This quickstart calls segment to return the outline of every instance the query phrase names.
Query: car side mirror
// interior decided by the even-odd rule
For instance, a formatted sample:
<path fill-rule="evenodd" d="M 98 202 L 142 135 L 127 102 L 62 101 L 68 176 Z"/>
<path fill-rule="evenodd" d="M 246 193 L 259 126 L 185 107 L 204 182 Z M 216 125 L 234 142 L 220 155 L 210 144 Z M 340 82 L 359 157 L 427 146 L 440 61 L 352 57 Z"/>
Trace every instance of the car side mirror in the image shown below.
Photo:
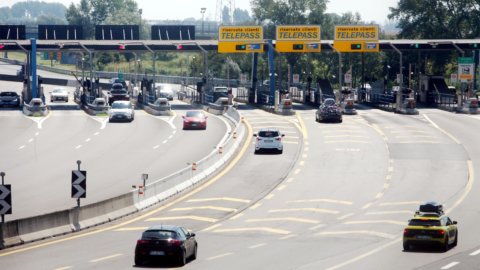
<path fill-rule="evenodd" d="M 185 119 L 185 116 L 182 116 L 183 119 Z"/>
<path fill-rule="evenodd" d="M 190 233 L 190 237 L 195 237 L 197 235 L 194 233 Z"/>
<path fill-rule="evenodd" d="M 285 137 L 285 134 L 282 134 L 281 137 Z"/>
<path fill-rule="evenodd" d="M 259 136 L 257 134 L 253 134 L 254 138 L 255 137 Z"/>
<path fill-rule="evenodd" d="M 457 221 L 453 221 L 454 226 L 455 225 L 458 224 Z"/>

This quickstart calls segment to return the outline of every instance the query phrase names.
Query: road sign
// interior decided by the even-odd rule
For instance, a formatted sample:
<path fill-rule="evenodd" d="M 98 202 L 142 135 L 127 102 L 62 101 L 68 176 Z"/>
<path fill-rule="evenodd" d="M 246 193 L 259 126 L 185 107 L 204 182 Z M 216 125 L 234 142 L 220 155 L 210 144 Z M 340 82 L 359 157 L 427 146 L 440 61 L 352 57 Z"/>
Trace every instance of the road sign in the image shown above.
<path fill-rule="evenodd" d="M 299 74 L 293 74 L 292 79 L 293 79 L 293 83 L 296 84 L 298 84 L 300 82 L 300 78 Z"/>
<path fill-rule="evenodd" d="M 0 215 L 11 214 L 12 214 L 11 194 L 11 185 L 0 185 Z"/>
<path fill-rule="evenodd" d="M 72 170 L 72 182 L 71 197 L 74 198 L 86 198 L 86 176 L 87 172 L 86 171 L 76 170 Z"/>
<path fill-rule="evenodd" d="M 452 83 L 456 83 L 458 78 L 458 75 L 454 73 L 450 75 L 450 82 Z"/>
<path fill-rule="evenodd" d="M 241 75 L 240 73 L 240 81 L 242 84 L 246 84 L 247 82 L 247 75 L 246 73 L 242 73 Z"/>
<path fill-rule="evenodd" d="M 346 72 L 348 73 L 345 73 L 344 78 L 344 82 L 347 83 L 352 83 L 352 74 L 350 72 Z"/>
<path fill-rule="evenodd" d="M 321 36 L 321 30 L 319 25 L 287 25 L 283 26 L 276 26 L 276 42 L 275 47 L 277 52 L 320 52 L 321 48 L 320 44 Z"/>
<path fill-rule="evenodd" d="M 335 34 L 334 47 L 337 51 L 342 52 L 379 52 L 379 48 L 378 25 L 346 25 L 344 26 L 335 26 Z"/>
<path fill-rule="evenodd" d="M 263 52 L 263 28 L 260 26 L 219 26 L 218 49 L 218 53 L 244 53 L 259 52 Z"/>

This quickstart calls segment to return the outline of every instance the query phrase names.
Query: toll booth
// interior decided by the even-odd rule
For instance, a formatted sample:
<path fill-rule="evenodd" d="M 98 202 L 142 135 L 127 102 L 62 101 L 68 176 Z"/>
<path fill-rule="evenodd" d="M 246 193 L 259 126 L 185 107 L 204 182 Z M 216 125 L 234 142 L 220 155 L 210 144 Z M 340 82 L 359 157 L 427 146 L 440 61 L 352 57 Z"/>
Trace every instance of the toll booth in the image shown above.
<path fill-rule="evenodd" d="M 457 99 L 455 91 L 452 91 L 447 85 L 443 76 L 432 76 L 422 75 L 420 78 L 420 88 L 418 94 L 418 98 L 420 102 L 430 105 L 455 104 Z"/>

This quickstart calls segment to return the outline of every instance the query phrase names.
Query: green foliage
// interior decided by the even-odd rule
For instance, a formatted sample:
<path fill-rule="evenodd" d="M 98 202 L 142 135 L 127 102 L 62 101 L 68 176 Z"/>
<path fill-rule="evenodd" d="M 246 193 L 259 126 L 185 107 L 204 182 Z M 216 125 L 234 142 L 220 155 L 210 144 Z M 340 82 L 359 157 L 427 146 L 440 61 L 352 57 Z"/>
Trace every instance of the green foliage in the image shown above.
<path fill-rule="evenodd" d="M 38 24 L 65 24 L 65 19 L 66 7 L 59 3 L 50 3 L 34 1 L 25 1 L 23 2 L 19 2 L 15 4 L 10 7 L 4 7 L 0 8 L 0 23 L 9 24 L 25 24 L 29 25 Z"/>

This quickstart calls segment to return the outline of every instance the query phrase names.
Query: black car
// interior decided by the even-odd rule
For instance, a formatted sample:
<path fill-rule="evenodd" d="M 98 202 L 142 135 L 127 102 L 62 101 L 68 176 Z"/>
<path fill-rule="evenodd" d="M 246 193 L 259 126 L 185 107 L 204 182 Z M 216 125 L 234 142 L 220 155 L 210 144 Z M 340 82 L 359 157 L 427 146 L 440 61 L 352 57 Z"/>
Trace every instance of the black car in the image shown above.
<path fill-rule="evenodd" d="M 16 92 L 10 91 L 3 91 L 5 92 L 0 92 L 0 106 L 6 106 L 19 107 L 20 105 L 20 97 Z"/>
<path fill-rule="evenodd" d="M 110 105 L 115 101 L 120 100 L 129 101 L 130 99 L 130 97 L 126 88 L 120 83 L 114 83 L 111 88 L 109 92 L 109 96 L 108 100 Z"/>
<path fill-rule="evenodd" d="M 343 119 L 342 116 L 342 111 L 340 107 L 336 104 L 335 100 L 331 98 L 327 98 L 320 106 L 318 110 L 316 112 L 316 121 L 319 122 L 330 120 L 331 121 L 335 121 L 341 123 Z"/>
<path fill-rule="evenodd" d="M 152 226 L 142 233 L 141 239 L 138 240 L 135 250 L 135 264 L 139 266 L 144 265 L 147 263 L 159 260 L 172 260 L 182 266 L 186 264 L 187 259 L 196 260 L 198 245 L 195 238 L 195 234 L 182 227 L 173 225 L 159 225 L 157 226 Z"/>

